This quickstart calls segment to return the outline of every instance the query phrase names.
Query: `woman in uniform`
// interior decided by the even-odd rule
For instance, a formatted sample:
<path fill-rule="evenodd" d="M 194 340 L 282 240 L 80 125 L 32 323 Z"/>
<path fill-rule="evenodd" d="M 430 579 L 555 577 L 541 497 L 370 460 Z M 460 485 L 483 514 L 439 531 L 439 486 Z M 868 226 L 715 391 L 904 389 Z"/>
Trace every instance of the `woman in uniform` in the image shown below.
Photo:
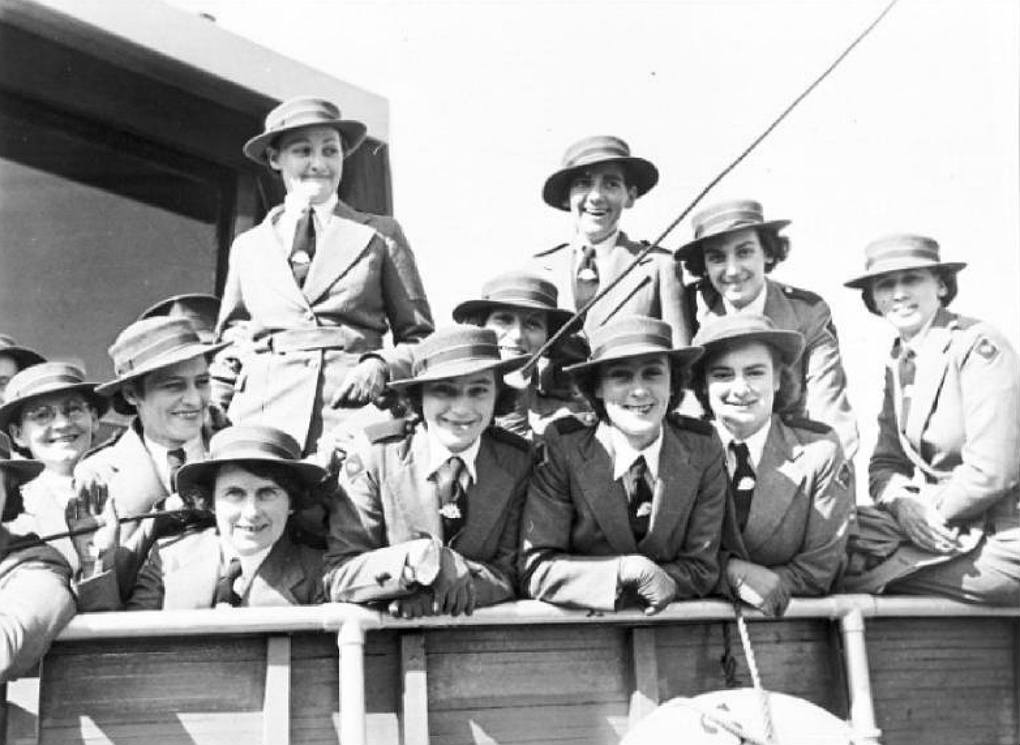
<path fill-rule="evenodd" d="M 797 367 L 786 402 L 788 412 L 801 417 L 809 417 L 833 427 L 840 439 L 846 458 L 852 459 L 858 448 L 857 425 L 847 397 L 846 382 L 836 332 L 828 304 L 814 293 L 775 281 L 767 276 L 789 253 L 789 239 L 779 232 L 789 224 L 788 220 L 765 220 L 761 204 L 750 199 L 717 203 L 693 217 L 694 239 L 677 250 L 676 257 L 698 281 L 686 297 L 694 305 L 689 312 L 696 329 L 710 317 L 748 313 L 767 316 L 778 329 L 797 331 L 804 337 L 806 345 Z"/>
<path fill-rule="evenodd" d="M 782 616 L 791 597 L 821 596 L 830 592 L 844 564 L 848 527 L 853 504 L 850 470 L 834 432 L 827 425 L 793 417 L 782 418 L 775 412 L 783 409 L 784 384 L 804 349 L 804 339 L 798 332 L 777 329 L 769 319 L 755 315 L 737 315 L 707 320 L 694 339 L 706 352 L 694 370 L 694 389 L 711 417 L 725 448 L 739 542 L 733 547 L 724 546 L 720 585 L 724 594 L 737 597 L 770 616 Z"/>
<path fill-rule="evenodd" d="M 410 347 L 433 330 L 431 313 L 413 255 L 399 225 L 392 218 L 358 212 L 340 201 L 337 193 L 346 160 L 364 140 L 367 128 L 360 122 L 343 119 L 337 106 L 327 101 L 304 97 L 284 101 L 266 116 L 265 131 L 245 144 L 244 155 L 279 174 L 286 190 L 285 202 L 271 210 L 261 224 L 236 238 L 232 247 L 218 326 L 221 336 L 236 343 L 229 354 L 240 357 L 242 367 L 227 414 L 234 424 L 262 423 L 287 431 L 307 453 L 315 449 L 320 436 L 346 417 L 345 411 L 373 402 L 383 391 L 387 380 L 404 377 L 410 365 Z M 385 332 L 392 333 L 393 348 L 382 349 Z"/>
<path fill-rule="evenodd" d="M 723 452 L 710 424 L 671 414 L 680 398 L 686 368 L 701 355 L 698 347 L 674 348 L 671 326 L 662 321 L 638 315 L 608 323 L 591 334 L 591 359 L 568 369 L 596 412 L 599 423 L 589 427 L 574 419 L 555 420 L 545 432 L 545 456 L 531 480 L 522 525 L 521 578 L 523 594 L 553 603 L 605 611 L 637 604 L 650 614 L 660 611 L 672 600 L 705 596 L 717 584 L 719 540 L 728 496 Z"/>
<path fill-rule="evenodd" d="M 508 410 L 513 398 L 501 378 L 524 362 L 523 356 L 501 359 L 494 331 L 468 326 L 457 326 L 435 332 L 417 347 L 412 377 L 389 384 L 403 394 L 419 423 L 400 420 L 369 426 L 359 446 L 348 452 L 341 474 L 342 494 L 332 506 L 325 583 L 331 601 L 352 602 L 384 601 L 393 616 L 410 618 L 426 615 L 471 613 L 474 608 L 514 598 L 519 520 L 533 460 L 526 440 L 493 425 L 494 416 Z"/>
<path fill-rule="evenodd" d="M 1020 370 L 1016 353 L 1002 334 L 988 323 L 956 314 L 947 308 L 957 293 L 957 274 L 966 264 L 942 261 L 936 240 L 912 233 L 879 238 L 866 248 L 866 271 L 845 285 L 860 290 L 867 310 L 885 318 L 898 334 L 886 364 L 883 406 L 879 418 L 879 435 L 869 466 L 869 488 L 876 507 L 859 510 L 860 538 L 852 543 L 851 570 L 845 589 L 852 591 L 943 595 L 958 600 L 1016 607 L 1020 602 Z"/>

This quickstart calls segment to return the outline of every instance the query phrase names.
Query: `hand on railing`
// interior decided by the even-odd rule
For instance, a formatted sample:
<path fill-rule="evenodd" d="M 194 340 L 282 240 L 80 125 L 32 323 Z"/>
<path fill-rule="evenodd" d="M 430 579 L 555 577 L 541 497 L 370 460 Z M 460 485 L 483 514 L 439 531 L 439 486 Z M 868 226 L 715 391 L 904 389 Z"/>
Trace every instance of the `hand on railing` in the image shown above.
<path fill-rule="evenodd" d="M 645 604 L 644 614 L 652 615 L 662 610 L 675 598 L 677 590 L 676 582 L 655 562 L 642 555 L 635 554 L 621 557 L 618 581 L 621 590 L 632 590 Z"/>

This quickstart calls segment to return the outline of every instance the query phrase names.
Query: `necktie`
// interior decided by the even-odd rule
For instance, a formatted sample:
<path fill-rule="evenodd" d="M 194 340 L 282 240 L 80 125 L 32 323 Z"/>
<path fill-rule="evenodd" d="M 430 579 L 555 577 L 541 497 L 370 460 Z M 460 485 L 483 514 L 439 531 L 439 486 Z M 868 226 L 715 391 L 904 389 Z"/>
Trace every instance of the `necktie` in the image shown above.
<path fill-rule="evenodd" d="M 435 479 L 445 545 L 450 545 L 466 524 L 468 507 L 466 491 L 461 481 L 461 475 L 464 468 L 464 462 L 457 456 L 452 456 L 437 469 Z"/>
<path fill-rule="evenodd" d="M 898 371 L 900 386 L 901 406 L 900 429 L 905 431 L 908 418 L 916 373 L 915 352 L 906 346 L 899 356 Z"/>
<path fill-rule="evenodd" d="M 628 510 L 630 525 L 636 541 L 640 542 L 648 532 L 653 496 L 647 477 L 647 465 L 644 456 L 639 456 L 631 466 L 628 472 L 629 476 L 628 501 L 630 506 Z"/>
<path fill-rule="evenodd" d="M 231 559 L 225 570 L 217 581 L 215 593 L 214 605 L 227 604 L 234 607 L 238 607 L 241 603 L 241 599 L 234 589 L 234 583 L 242 575 L 242 567 L 239 558 L 235 557 Z"/>
<path fill-rule="evenodd" d="M 294 238 L 289 260 L 294 277 L 299 287 L 302 287 L 307 276 L 311 262 L 316 250 L 316 237 L 314 215 L 313 209 L 309 206 L 302 214 L 296 225 Z"/>
<path fill-rule="evenodd" d="M 750 454 L 746 443 L 733 441 L 729 446 L 735 457 L 736 465 L 732 477 L 734 500 L 739 530 L 743 531 L 746 526 L 756 483 L 755 473 L 750 464 Z"/>
<path fill-rule="evenodd" d="M 180 469 L 186 462 L 186 451 L 182 448 L 178 448 L 167 451 L 167 460 L 169 475 L 170 490 L 172 494 L 177 491 L 177 474 Z"/>
<path fill-rule="evenodd" d="M 595 260 L 595 249 L 587 245 L 583 250 L 582 260 L 575 278 L 575 308 L 579 310 L 595 295 L 599 287 L 599 278 L 597 266 Z"/>

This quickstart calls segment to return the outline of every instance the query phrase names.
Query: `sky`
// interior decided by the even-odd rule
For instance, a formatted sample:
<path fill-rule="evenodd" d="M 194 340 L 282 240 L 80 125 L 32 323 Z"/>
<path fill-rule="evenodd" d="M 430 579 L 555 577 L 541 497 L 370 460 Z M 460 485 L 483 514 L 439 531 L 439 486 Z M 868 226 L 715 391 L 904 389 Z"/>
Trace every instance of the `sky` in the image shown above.
<path fill-rule="evenodd" d="M 717 172 L 729 163 L 886 6 L 886 0 L 444 0 L 321 0 L 172 0 L 175 6 L 212 15 L 222 28 L 389 99 L 394 209 L 415 250 L 437 321 L 445 324 L 455 303 L 477 294 L 483 281 L 570 237 L 569 217 L 540 201 L 541 183 L 557 168 L 566 146 L 589 134 L 616 134 L 629 142 L 633 153 L 657 163 L 660 183 L 623 216 L 622 226 L 633 238 L 655 239 Z M 761 200 L 768 219 L 790 219 L 791 256 L 773 272 L 776 279 L 820 293 L 832 307 L 866 451 L 873 441 L 882 383 L 882 366 L 893 332 L 841 284 L 862 271 L 864 245 L 887 232 L 919 232 L 938 239 L 945 259 L 968 261 L 953 310 L 992 322 L 1020 347 L 1020 4 L 1012 0 L 901 0 L 876 30 L 753 154 L 708 195 L 702 205 L 733 197 Z M 672 250 L 691 237 L 687 220 L 661 243 Z M 293 94 L 312 93 L 295 80 Z"/>

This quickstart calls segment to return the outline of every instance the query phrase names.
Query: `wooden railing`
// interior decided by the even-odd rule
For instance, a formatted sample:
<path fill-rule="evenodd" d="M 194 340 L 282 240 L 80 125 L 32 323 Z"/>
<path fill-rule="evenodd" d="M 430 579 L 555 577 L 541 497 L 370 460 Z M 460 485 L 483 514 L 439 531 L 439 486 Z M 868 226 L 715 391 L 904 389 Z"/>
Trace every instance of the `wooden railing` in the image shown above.
<path fill-rule="evenodd" d="M 507 703 L 503 715 L 529 717 L 529 702 L 560 702 L 558 708 L 550 708 L 550 721 L 577 706 L 578 717 L 591 712 L 607 721 L 595 735 L 578 732 L 578 741 L 612 741 L 614 736 L 666 699 L 690 685 L 691 671 L 678 672 L 671 656 L 695 629 L 702 635 L 691 645 L 715 644 L 713 626 L 735 619 L 731 605 L 712 600 L 676 603 L 651 618 L 638 611 L 602 614 L 559 608 L 536 601 L 521 601 L 478 610 L 471 617 L 438 617 L 406 621 L 355 605 L 337 604 L 304 607 L 82 614 L 65 629 L 43 667 L 39 720 L 43 733 L 51 726 L 55 733 L 42 742 L 141 742 L 121 736 L 114 722 L 94 736 L 72 734 L 74 717 L 88 715 L 90 703 L 72 706 L 76 660 L 101 660 L 113 654 L 153 654 L 152 648 L 131 646 L 158 640 L 172 670 L 175 638 L 191 640 L 219 637 L 266 638 L 263 678 L 252 690 L 261 690 L 261 742 L 280 745 L 307 738 L 293 736 L 294 687 L 304 687 L 311 666 L 304 660 L 297 680 L 293 673 L 292 639 L 302 648 L 301 661 L 310 655 L 303 640 L 334 634 L 338 648 L 336 696 L 339 741 L 345 745 L 393 741 L 410 745 L 466 739 L 461 720 L 437 709 L 489 712 L 494 732 L 503 726 L 483 701 L 485 693 L 472 691 L 491 666 L 493 676 L 527 676 L 527 657 L 545 644 L 557 646 L 552 654 L 565 665 L 586 659 L 562 640 L 590 641 L 592 650 L 609 647 L 630 658 L 615 666 L 610 658 L 605 669 L 620 671 L 621 691 L 630 691 L 623 705 L 618 693 L 592 694 L 592 701 L 579 702 L 559 690 L 580 668 L 544 678 L 542 671 L 534 668 L 534 691 L 517 692 L 518 711 Z M 880 743 L 866 640 L 867 625 L 870 619 L 906 619 L 917 625 L 924 619 L 1006 619 L 1011 631 L 996 626 L 996 644 L 1011 636 L 1008 658 L 1014 690 L 1018 687 L 1017 658 L 1020 609 L 999 609 L 965 605 L 939 599 L 840 595 L 792 601 L 783 620 L 764 622 L 758 613 L 745 614 L 761 644 L 778 660 L 803 653 L 804 643 L 787 639 L 798 622 L 834 622 L 842 671 L 832 679 L 845 687 L 845 702 L 833 693 L 831 708 L 844 709 L 861 744 Z M 382 728 L 369 732 L 366 695 L 366 637 L 380 640 L 369 660 L 373 718 L 384 717 Z M 765 686 L 797 692 L 797 682 L 764 664 Z M 217 735 L 155 735 L 145 737 L 144 742 L 220 742 Z M 1011 711 L 999 715 L 1003 732 L 1020 727 L 1020 693 Z M 461 640 L 465 646 L 492 645 L 495 638 L 501 653 L 459 657 Z M 457 737 L 431 732 L 433 725 L 455 720 Z M 385 692 L 393 667 L 400 699 Z M 712 675 L 701 672 L 698 684 L 714 688 Z M 80 680 L 93 697 L 100 682 Z M 462 679 L 466 688 L 449 695 L 447 688 Z M 453 669 L 434 670 L 444 659 L 452 660 Z M 437 663 L 430 665 L 430 643 L 435 643 Z M 607 686 L 604 669 L 591 673 Z M 699 648 L 697 660 L 715 659 Z M 444 695 L 457 700 L 457 704 L 440 704 Z M 892 740 L 909 743 L 909 737 L 895 735 Z M 478 739 L 501 741 L 490 733 Z M 895 639 L 882 649 L 897 649 Z M 941 624 L 929 627 L 937 637 Z M 931 675 L 944 675 L 935 665 Z"/>

